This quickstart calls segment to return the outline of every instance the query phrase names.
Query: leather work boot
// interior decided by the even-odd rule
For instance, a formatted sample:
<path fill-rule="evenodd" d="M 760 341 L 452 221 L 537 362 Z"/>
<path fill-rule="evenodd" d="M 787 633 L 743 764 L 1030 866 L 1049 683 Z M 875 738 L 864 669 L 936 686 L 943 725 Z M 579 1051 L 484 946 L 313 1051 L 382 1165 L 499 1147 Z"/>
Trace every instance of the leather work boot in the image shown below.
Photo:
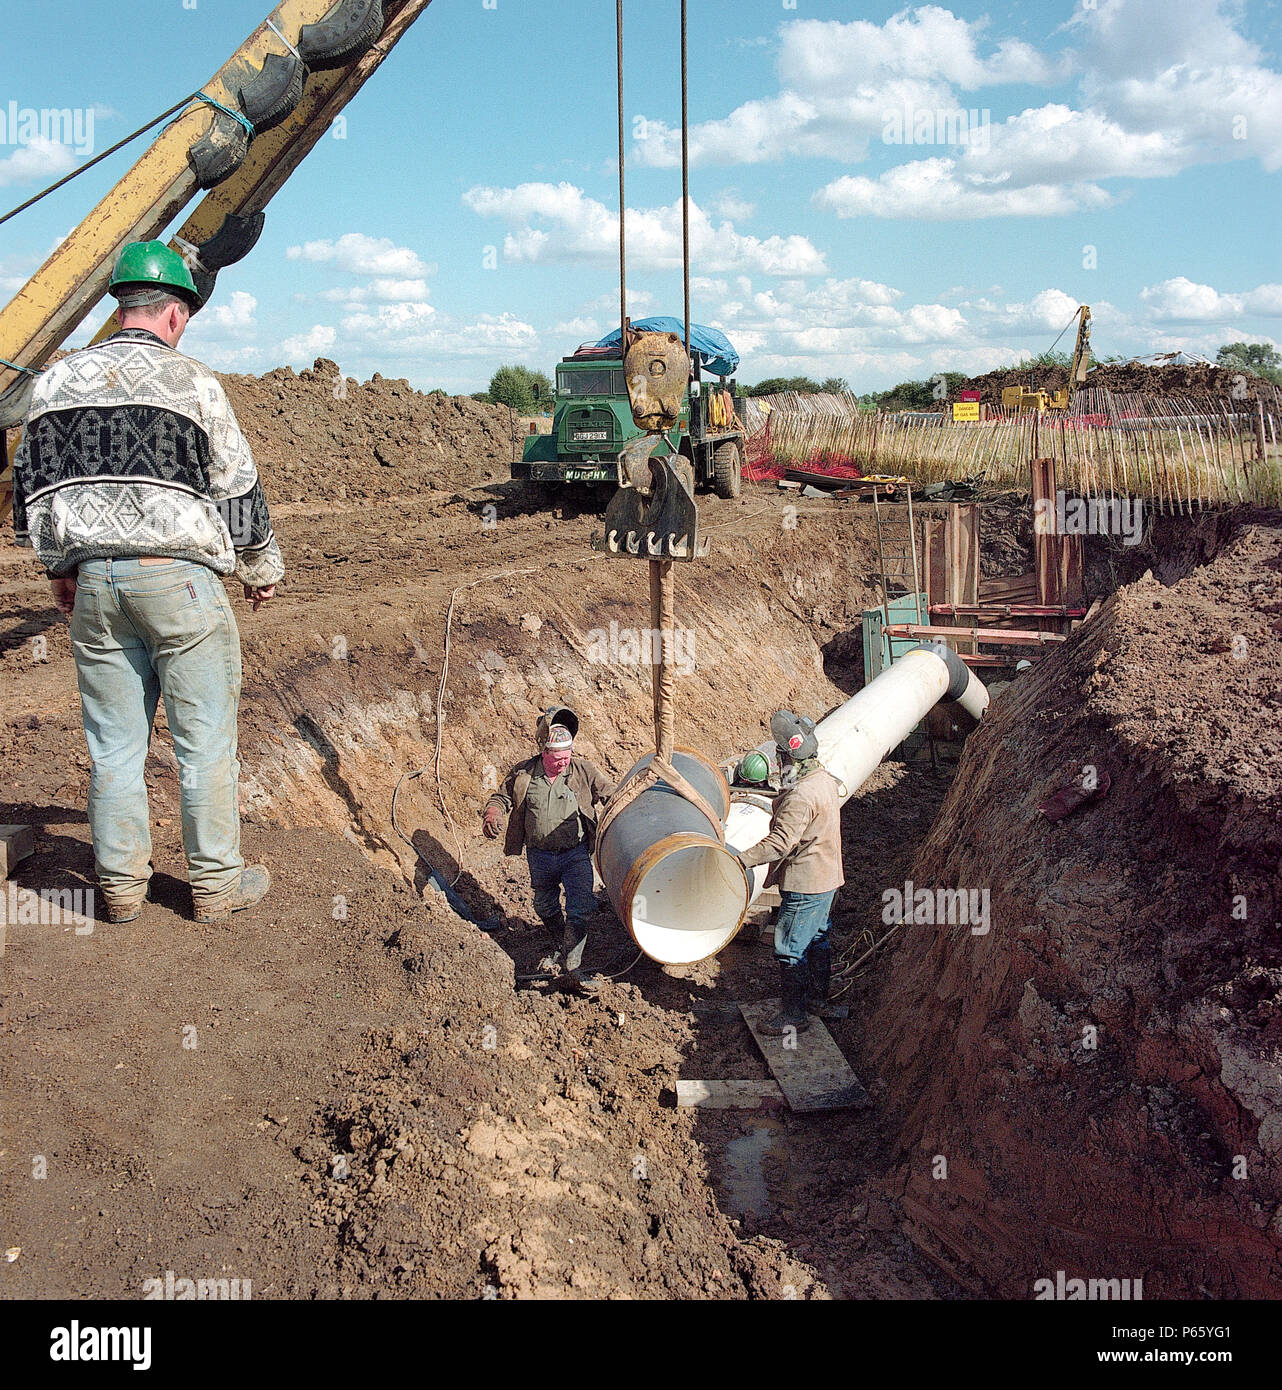
<path fill-rule="evenodd" d="M 543 975 L 558 976 L 564 971 L 564 951 L 562 941 L 565 929 L 565 918 L 559 911 L 555 916 L 540 919 L 545 930 L 551 937 L 555 944 L 543 954 L 536 967 L 537 972 Z"/>
<path fill-rule="evenodd" d="M 227 920 L 233 912 L 244 910 L 260 902 L 269 890 L 271 883 L 270 874 L 263 864 L 245 865 L 235 888 L 230 893 L 219 896 L 213 903 L 193 902 L 194 916 L 197 922 L 213 922 Z"/>
<path fill-rule="evenodd" d="M 105 918 L 108 923 L 117 924 L 132 922 L 140 917 L 143 903 L 146 899 L 124 900 L 114 900 L 105 896 Z"/>
<path fill-rule="evenodd" d="M 761 1025 L 762 1032 L 775 1036 L 784 1036 L 790 1028 L 799 1033 L 810 1028 L 810 1020 L 806 1009 L 809 969 L 804 960 L 796 965 L 780 963 L 780 980 L 781 1006 L 779 1014 Z"/>
<path fill-rule="evenodd" d="M 143 897 L 127 898 L 114 897 L 99 886 L 105 907 L 105 920 L 112 924 L 121 924 L 134 921 L 140 916 L 144 902 L 151 900 L 153 895 L 150 878 L 153 871 L 153 865 L 148 863 L 148 882 Z"/>
<path fill-rule="evenodd" d="M 565 929 L 562 946 L 567 971 L 578 971 L 581 967 L 588 940 L 588 930 L 586 922 L 578 919 L 571 919 Z"/>

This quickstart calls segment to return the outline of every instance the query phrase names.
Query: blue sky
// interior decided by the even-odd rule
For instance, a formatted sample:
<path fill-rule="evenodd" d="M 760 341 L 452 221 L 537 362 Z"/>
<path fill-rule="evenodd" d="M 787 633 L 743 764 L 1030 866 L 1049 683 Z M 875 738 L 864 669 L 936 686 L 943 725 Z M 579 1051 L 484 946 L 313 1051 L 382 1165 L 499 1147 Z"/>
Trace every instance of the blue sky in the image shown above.
<path fill-rule="evenodd" d="M 779 374 L 843 375 L 860 391 L 943 370 L 981 371 L 1050 345 L 1080 301 L 1092 305 L 1096 352 L 1203 351 L 1240 338 L 1282 344 L 1278 174 L 1282 164 L 1282 67 L 1278 0 L 1092 0 L 915 6 L 811 0 L 689 0 L 694 320 L 722 327 L 741 350 L 744 380 Z M 351 375 L 407 376 L 416 386 L 478 391 L 502 361 L 542 367 L 618 322 L 613 4 L 594 0 L 435 0 L 348 109 L 345 139 L 327 135 L 269 207 L 265 233 L 251 257 L 220 275 L 215 299 L 191 327 L 183 346 L 220 369 L 258 372 L 327 355 Z M 72 107 L 99 150 L 205 81 L 267 11 L 267 0 L 141 0 L 127 9 L 78 0 L 5 7 L 5 51 L 23 54 L 0 81 L 0 111 Z M 626 0 L 629 282 L 638 312 L 680 314 L 677 0 Z M 129 166 L 124 152 L 0 229 L 0 297 L 8 296 Z M 5 131 L 0 148 L 0 211 L 80 162 L 85 151 Z"/>

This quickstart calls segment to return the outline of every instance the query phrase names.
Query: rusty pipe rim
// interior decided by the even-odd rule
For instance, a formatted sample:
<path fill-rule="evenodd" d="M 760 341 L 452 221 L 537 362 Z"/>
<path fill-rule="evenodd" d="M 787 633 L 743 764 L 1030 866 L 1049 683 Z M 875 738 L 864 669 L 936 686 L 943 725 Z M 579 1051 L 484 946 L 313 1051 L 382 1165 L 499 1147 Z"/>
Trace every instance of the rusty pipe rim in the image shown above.
<path fill-rule="evenodd" d="M 639 939 L 633 924 L 632 906 L 641 882 L 650 871 L 669 855 L 687 849 L 696 849 L 718 852 L 733 860 L 735 854 L 724 845 L 711 837 L 685 831 L 672 834 L 656 842 L 634 861 L 623 881 L 620 891 L 620 905 L 623 909 L 624 924 L 635 944 L 650 958 L 665 964 L 696 964 L 714 957 L 730 943 L 742 928 L 750 901 L 748 884 L 745 877 L 743 899 L 735 925 L 715 949 L 690 961 L 661 961 L 648 950 Z"/>

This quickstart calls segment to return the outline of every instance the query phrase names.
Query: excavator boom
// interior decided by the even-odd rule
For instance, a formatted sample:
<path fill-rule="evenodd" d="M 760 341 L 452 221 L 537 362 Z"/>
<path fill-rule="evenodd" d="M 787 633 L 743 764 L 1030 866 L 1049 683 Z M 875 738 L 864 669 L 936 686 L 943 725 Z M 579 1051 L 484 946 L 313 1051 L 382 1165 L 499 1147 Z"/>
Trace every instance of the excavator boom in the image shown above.
<path fill-rule="evenodd" d="M 200 288 L 207 294 L 217 270 L 246 254 L 261 231 L 263 208 L 430 0 L 283 0 L 221 67 L 192 104 L 167 125 L 115 186 L 63 241 L 0 314 L 0 358 L 10 365 L 0 365 L 0 430 L 19 424 L 25 412 L 34 376 L 104 295 L 114 260 L 126 242 L 156 238 L 198 191 L 209 192 L 172 244 L 187 255 Z"/>

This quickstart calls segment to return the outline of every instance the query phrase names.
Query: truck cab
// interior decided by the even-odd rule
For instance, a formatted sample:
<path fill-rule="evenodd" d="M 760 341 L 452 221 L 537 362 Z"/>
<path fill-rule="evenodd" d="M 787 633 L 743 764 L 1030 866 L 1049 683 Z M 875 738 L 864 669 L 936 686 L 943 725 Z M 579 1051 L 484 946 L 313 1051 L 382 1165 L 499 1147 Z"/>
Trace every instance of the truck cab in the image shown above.
<path fill-rule="evenodd" d="M 562 359 L 555 371 L 555 408 L 551 433 L 527 435 L 521 460 L 512 462 L 512 476 L 550 485 L 570 483 L 616 486 L 619 481 L 618 455 L 626 443 L 643 433 L 632 419 L 623 366 L 617 348 L 587 344 Z M 655 455 L 682 454 L 693 462 L 696 486 L 712 488 L 724 497 L 738 496 L 741 481 L 744 435 L 738 412 L 740 397 L 736 382 L 719 377 L 705 383 L 696 364 L 683 399 L 678 424 L 666 433 Z"/>

